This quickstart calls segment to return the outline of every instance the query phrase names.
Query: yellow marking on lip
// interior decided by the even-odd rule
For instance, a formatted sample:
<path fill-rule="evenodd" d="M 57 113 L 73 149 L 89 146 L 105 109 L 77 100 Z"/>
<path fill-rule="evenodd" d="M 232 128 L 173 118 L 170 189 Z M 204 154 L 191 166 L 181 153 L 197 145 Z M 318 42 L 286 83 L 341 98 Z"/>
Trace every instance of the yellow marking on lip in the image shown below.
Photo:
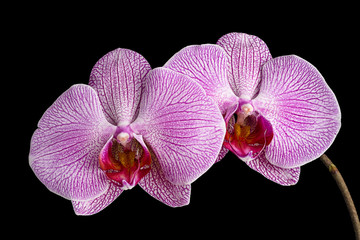
<path fill-rule="evenodd" d="M 237 140 L 244 139 L 246 139 L 250 134 L 251 133 L 250 130 L 251 129 L 250 126 L 241 126 L 240 124 L 236 123 L 234 126 L 234 133 L 236 137 Z"/>

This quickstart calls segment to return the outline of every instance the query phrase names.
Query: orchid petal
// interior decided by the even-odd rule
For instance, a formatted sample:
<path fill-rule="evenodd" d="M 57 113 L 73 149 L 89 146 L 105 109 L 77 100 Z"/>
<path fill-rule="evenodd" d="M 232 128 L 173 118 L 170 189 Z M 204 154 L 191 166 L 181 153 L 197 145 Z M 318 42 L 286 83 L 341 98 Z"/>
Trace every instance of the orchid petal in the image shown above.
<path fill-rule="evenodd" d="M 157 158 L 156 158 L 155 154 L 151 154 L 152 163 L 151 166 L 151 171 L 138 183 L 145 191 L 156 199 L 169 206 L 174 207 L 179 207 L 184 206 L 189 204 L 190 200 L 191 185 L 175 185 L 166 180 L 165 176 L 161 169 L 160 165 Z"/>
<path fill-rule="evenodd" d="M 279 167 L 276 166 L 270 163 L 266 158 L 264 152 L 262 152 L 257 158 L 247 162 L 246 163 L 249 167 L 258 172 L 268 179 L 281 185 L 286 186 L 294 185 L 298 182 L 300 174 L 300 167 L 291 168 L 287 169 Z"/>
<path fill-rule="evenodd" d="M 226 68 L 228 64 L 228 60 L 226 54 L 222 48 L 217 45 L 211 44 L 206 44 L 202 45 L 193 45 L 184 48 L 174 55 L 164 66 L 165 67 L 185 75 L 197 82 L 205 90 L 206 94 L 214 99 L 218 104 L 223 114 L 230 103 L 237 103 L 237 99 L 232 91 L 227 78 Z"/>
<path fill-rule="evenodd" d="M 218 40 L 217 44 L 221 46 L 229 56 L 228 77 L 229 82 L 232 89 L 236 95 L 243 99 L 251 100 L 258 91 L 261 77 L 261 68 L 264 63 L 271 59 L 271 55 L 267 46 L 261 39 L 255 36 L 242 33 L 237 33 L 230 33 L 223 36 Z"/>
<path fill-rule="evenodd" d="M 151 68 L 149 64 L 143 56 L 131 50 L 119 48 L 108 53 L 99 60 L 95 65 L 92 70 L 90 77 L 89 85 L 97 91 L 106 119 L 111 123 L 115 125 L 126 125 L 133 121 L 136 117 L 141 95 L 143 81 L 145 76 Z"/>
<path fill-rule="evenodd" d="M 174 184 L 180 185 L 189 184 L 193 182 L 209 168 L 215 161 L 222 145 L 225 133 L 225 124 L 222 116 L 214 101 L 206 95 L 203 89 L 196 83 L 186 76 L 165 68 L 158 68 L 153 70 L 147 75 L 145 88 L 140 104 L 139 117 L 129 126 L 138 134 L 143 135 L 144 141 L 151 146 L 157 157 L 161 167 L 167 180 Z"/>
<path fill-rule="evenodd" d="M 290 168 L 300 166 L 314 160 L 324 153 L 333 142 L 340 128 L 341 122 L 340 123 L 341 115 L 339 106 L 335 96 L 317 69 L 308 62 L 299 57 L 293 55 L 279 57 L 271 60 L 263 66 L 263 78 L 259 95 L 253 101 L 254 106 L 258 109 L 265 118 L 271 122 L 274 133 L 273 139 L 266 151 L 266 158 L 271 163 L 279 167 Z"/>
<path fill-rule="evenodd" d="M 120 188 L 116 183 L 110 182 L 108 190 L 104 193 L 98 197 L 94 199 L 86 201 L 72 201 L 72 203 L 74 210 L 77 215 L 92 215 L 97 213 L 101 211 L 109 205 L 124 191 L 120 189 Z"/>
<path fill-rule="evenodd" d="M 29 160 L 30 165 L 36 175 L 39 179 L 49 190 L 66 198 L 72 200 L 86 200 L 94 198 L 104 193 L 108 187 L 108 181 L 104 173 L 99 167 L 99 163 L 98 159 L 100 150 L 116 129 L 107 122 L 103 114 L 100 102 L 95 91 L 90 86 L 78 84 L 73 86 L 68 90 L 62 94 L 44 114 L 38 124 L 38 128 L 32 136 Z"/>

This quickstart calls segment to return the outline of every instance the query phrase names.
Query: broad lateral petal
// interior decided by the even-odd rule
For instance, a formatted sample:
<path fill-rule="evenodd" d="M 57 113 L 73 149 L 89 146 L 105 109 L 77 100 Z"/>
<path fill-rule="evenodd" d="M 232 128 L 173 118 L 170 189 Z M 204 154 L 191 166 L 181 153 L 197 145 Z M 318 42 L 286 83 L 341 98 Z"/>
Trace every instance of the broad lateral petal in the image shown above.
<path fill-rule="evenodd" d="M 246 163 L 249 167 L 258 172 L 268 179 L 272 181 L 281 185 L 286 186 L 294 185 L 298 182 L 300 174 L 300 167 L 291 168 L 287 169 L 279 167 L 276 166 L 270 163 L 266 158 L 264 153 L 263 151 L 257 158 L 247 162 Z"/>
<path fill-rule="evenodd" d="M 228 79 L 231 87 L 236 95 L 243 99 L 251 100 L 258 91 L 261 77 L 261 68 L 264 63 L 271 59 L 270 51 L 264 41 L 255 36 L 242 33 L 230 33 L 223 36 L 218 40 L 217 44 L 221 46 L 229 56 Z"/>
<path fill-rule="evenodd" d="M 116 183 L 110 182 L 108 190 L 104 193 L 98 197 L 94 199 L 86 201 L 72 201 L 73 208 L 76 214 L 79 215 L 92 215 L 97 213 L 101 211 L 109 205 L 124 191 L 120 189 L 120 188 Z"/>
<path fill-rule="evenodd" d="M 228 64 L 228 59 L 226 54 L 220 46 L 212 44 L 206 44 L 202 45 L 193 45 L 184 48 L 174 55 L 164 66 L 164 67 L 185 75 L 196 81 L 205 90 L 206 94 L 215 100 L 223 113 L 225 113 L 226 108 L 225 103 L 229 102 L 236 103 L 237 99 L 232 91 L 227 78 L 226 68 Z"/>
<path fill-rule="evenodd" d="M 317 158 L 324 153 L 334 140 L 341 126 L 341 115 L 339 106 L 336 97 L 323 78 L 317 69 L 305 60 L 296 56 L 292 55 L 279 57 L 271 60 L 263 66 L 263 77 L 260 92 L 257 98 L 253 100 L 254 104 L 264 117 L 271 122 L 274 133 L 273 139 L 266 151 L 266 158 L 271 163 L 277 166 L 285 168 L 291 168 L 303 165 Z"/>
<path fill-rule="evenodd" d="M 142 90 L 144 78 L 151 68 L 149 64 L 143 56 L 131 50 L 119 48 L 108 53 L 99 60 L 93 67 L 90 77 L 89 85 L 97 91 L 106 119 L 111 123 L 115 125 L 126 125 L 136 118 L 137 112 Z"/>
<path fill-rule="evenodd" d="M 166 179 L 164 174 L 162 171 L 157 158 L 156 158 L 155 154 L 151 154 L 152 163 L 151 166 L 151 170 L 138 184 L 149 194 L 156 199 L 169 206 L 174 207 L 179 207 L 184 206 L 189 204 L 190 200 L 191 189 L 191 185 L 175 185 L 170 182 Z"/>
<path fill-rule="evenodd" d="M 206 95 L 203 89 L 195 82 L 186 76 L 165 68 L 158 68 L 153 70 L 147 75 L 146 84 L 140 105 L 139 116 L 130 126 L 136 133 L 142 135 L 146 143 L 150 145 L 156 155 L 167 180 L 174 184 L 180 185 L 189 184 L 196 180 L 200 176 L 214 163 L 221 148 L 225 133 L 225 124 L 222 116 L 214 101 Z"/>
<path fill-rule="evenodd" d="M 65 92 L 49 107 L 40 120 L 38 124 L 38 128 L 34 133 L 31 140 L 31 145 L 29 159 L 29 163 L 34 172 L 41 182 L 51 191 L 65 198 L 72 200 L 84 200 L 91 199 L 100 195 L 108 188 L 108 181 L 104 173 L 99 167 L 99 163 L 98 159 L 100 150 L 113 133 L 116 127 L 108 123 L 104 117 L 100 103 L 96 93 L 92 88 L 86 85 L 79 84 L 73 86 Z"/>

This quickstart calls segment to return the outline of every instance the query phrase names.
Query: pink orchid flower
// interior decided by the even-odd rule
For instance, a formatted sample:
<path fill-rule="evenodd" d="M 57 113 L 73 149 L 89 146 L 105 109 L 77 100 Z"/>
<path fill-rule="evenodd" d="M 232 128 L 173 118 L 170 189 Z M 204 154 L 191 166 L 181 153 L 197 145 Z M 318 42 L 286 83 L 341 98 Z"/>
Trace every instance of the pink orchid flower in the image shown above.
<path fill-rule="evenodd" d="M 73 86 L 65 92 L 49 107 L 40 120 L 32 138 L 29 159 L 30 166 L 40 181 L 52 192 L 72 201 L 75 213 L 79 215 L 88 215 L 97 213 L 114 201 L 123 191 L 138 185 L 155 198 L 167 205 L 174 207 L 188 205 L 190 197 L 190 185 L 214 163 L 221 148 L 226 131 L 225 125 L 221 114 L 214 102 L 197 83 L 185 76 L 168 69 L 162 68 L 151 69 L 149 63 L 138 53 L 125 49 L 117 49 L 103 56 L 92 69 L 89 85 L 79 84 Z"/>
<path fill-rule="evenodd" d="M 166 63 L 164 67 L 188 76 L 200 84 L 208 95 L 216 101 L 224 117 L 227 127 L 227 131 L 222 149 L 219 155 L 218 161 L 230 150 L 250 167 L 272 181 L 282 185 L 292 185 L 298 182 L 301 166 L 314 160 L 323 154 L 333 142 L 341 126 L 341 114 L 337 99 L 317 69 L 307 61 L 295 55 L 284 56 L 272 58 L 266 44 L 258 37 L 242 33 L 229 33 L 218 40 L 217 45 L 210 44 L 189 46 L 183 49 L 176 54 Z"/>

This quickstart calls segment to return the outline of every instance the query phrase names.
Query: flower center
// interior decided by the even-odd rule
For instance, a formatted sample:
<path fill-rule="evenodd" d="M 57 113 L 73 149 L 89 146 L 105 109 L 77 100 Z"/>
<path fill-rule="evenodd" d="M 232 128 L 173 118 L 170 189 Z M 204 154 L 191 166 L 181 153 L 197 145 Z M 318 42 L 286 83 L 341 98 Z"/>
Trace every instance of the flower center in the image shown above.
<path fill-rule="evenodd" d="M 256 112 L 251 104 L 247 103 L 239 106 L 239 108 L 235 114 L 236 121 L 232 129 L 230 126 L 225 136 L 224 146 L 228 149 L 234 153 L 240 158 L 245 161 L 251 160 L 257 157 L 266 146 L 269 145 L 273 137 L 273 132 L 272 127 L 269 121 L 268 121 L 257 112 Z"/>
<path fill-rule="evenodd" d="M 120 184 L 120 187 L 125 190 L 130 189 L 136 185 L 150 170 L 151 159 L 150 154 L 146 147 L 143 147 L 134 137 L 130 137 L 129 133 L 124 132 L 120 132 L 117 136 L 110 139 L 103 148 L 100 153 L 99 159 L 100 167 L 110 179 L 115 181 Z"/>

